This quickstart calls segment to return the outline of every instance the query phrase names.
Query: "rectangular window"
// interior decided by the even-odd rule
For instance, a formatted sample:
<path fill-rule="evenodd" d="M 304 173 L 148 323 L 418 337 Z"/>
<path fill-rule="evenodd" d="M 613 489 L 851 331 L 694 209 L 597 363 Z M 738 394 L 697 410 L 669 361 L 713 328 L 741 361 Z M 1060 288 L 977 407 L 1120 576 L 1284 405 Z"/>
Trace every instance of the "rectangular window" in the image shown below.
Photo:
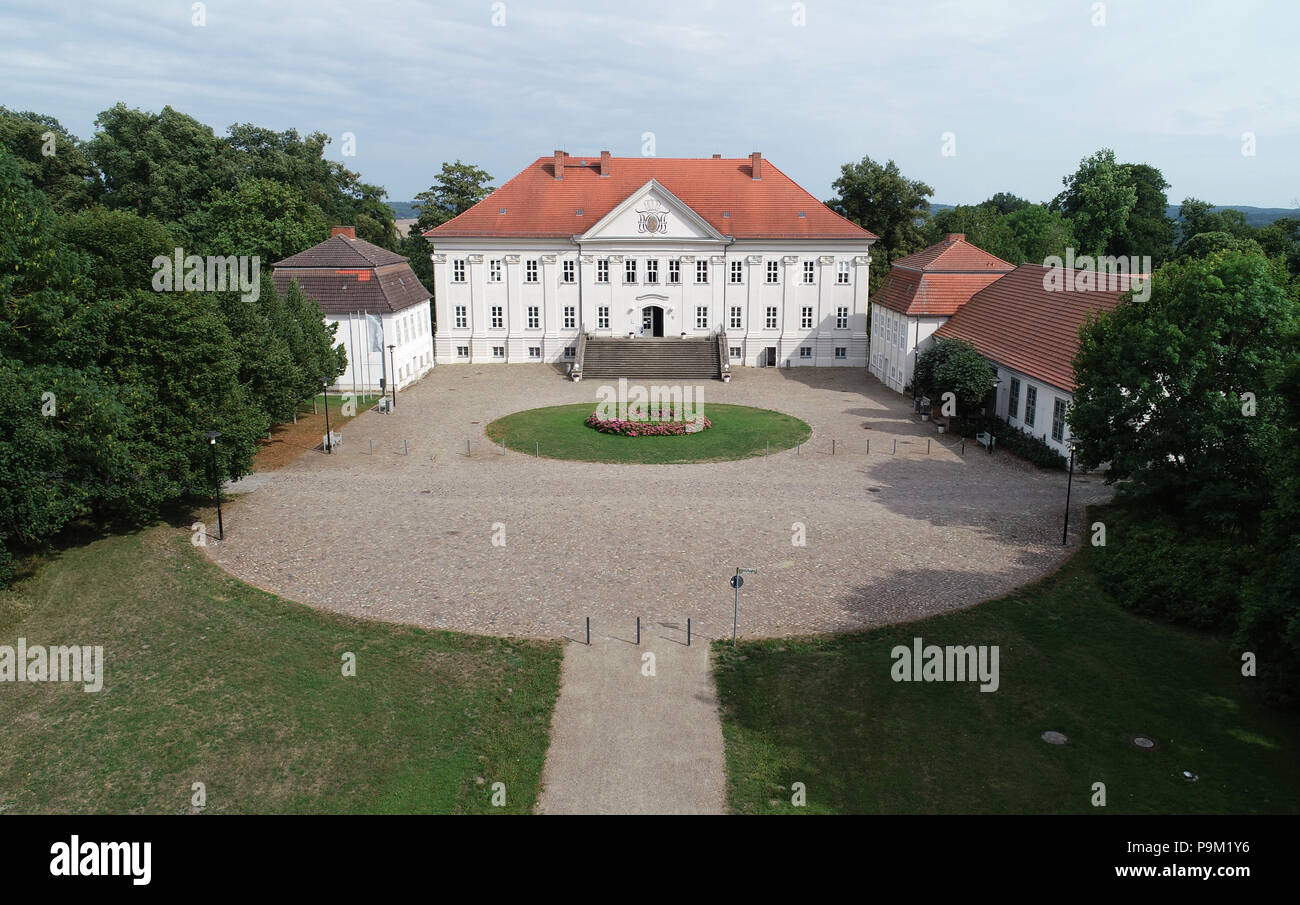
<path fill-rule="evenodd" d="M 708 284 L 708 261 L 701 260 L 696 262 L 696 284 Z"/>
<path fill-rule="evenodd" d="M 1036 412 L 1036 404 L 1037 388 L 1032 385 L 1026 386 L 1025 399 L 1025 403 L 1024 424 L 1029 427 L 1035 426 Z"/>
<path fill-rule="evenodd" d="M 528 357 L 531 359 L 541 359 L 541 347 L 531 346 L 528 349 Z"/>
<path fill-rule="evenodd" d="M 681 280 L 680 260 L 674 259 L 668 261 L 668 270 L 667 283 L 674 285 L 680 284 Z"/>
<path fill-rule="evenodd" d="M 800 359 L 811 359 L 812 355 L 812 347 L 804 346 L 799 348 Z"/>
<path fill-rule="evenodd" d="M 469 352 L 469 346 L 456 346 L 456 353 L 458 358 L 468 358 L 470 353 Z"/>
<path fill-rule="evenodd" d="M 705 306 L 696 306 L 696 329 L 707 329 L 708 325 L 708 308 Z"/>
<path fill-rule="evenodd" d="M 489 282 L 494 283 L 498 283 L 502 282 L 502 259 L 489 260 Z"/>
<path fill-rule="evenodd" d="M 848 329 L 848 308 L 844 306 L 837 307 L 836 324 L 836 329 Z"/>
<path fill-rule="evenodd" d="M 534 259 L 525 261 L 525 283 L 538 283 L 538 261 Z"/>
<path fill-rule="evenodd" d="M 571 346 L 569 347 L 565 347 L 564 352 L 564 358 L 568 359 L 572 359 L 576 358 L 576 347 Z"/>
<path fill-rule="evenodd" d="M 596 283 L 609 283 L 609 260 L 601 258 L 597 262 Z"/>
<path fill-rule="evenodd" d="M 491 316 L 491 327 L 495 329 L 500 329 L 504 327 L 503 318 L 503 306 L 492 306 L 490 310 Z"/>
<path fill-rule="evenodd" d="M 454 259 L 452 269 L 452 281 L 458 283 L 463 283 L 466 279 L 466 263 L 464 259 Z"/>
<path fill-rule="evenodd" d="M 659 261 L 655 259 L 646 260 L 646 284 L 657 284 L 659 272 Z"/>
<path fill-rule="evenodd" d="M 564 308 L 563 321 L 563 327 L 567 329 L 572 329 L 576 327 L 576 308 L 572 306 L 567 306 Z"/>
<path fill-rule="evenodd" d="M 742 261 L 735 260 L 730 263 L 730 283 L 735 284 L 739 284 L 743 283 L 743 271 L 744 265 Z"/>
<path fill-rule="evenodd" d="M 733 360 L 740 360 L 742 353 L 741 347 L 733 347 L 729 347 L 729 357 Z"/>
<path fill-rule="evenodd" d="M 801 322 L 801 328 L 808 329 L 812 328 L 814 320 L 813 308 L 809 306 L 802 307 Z"/>
<path fill-rule="evenodd" d="M 803 264 L 803 280 L 804 284 L 814 284 L 815 280 L 815 262 L 811 261 L 805 261 Z"/>
<path fill-rule="evenodd" d="M 1010 378 L 1009 388 L 1008 419 L 1019 419 L 1020 382 L 1018 378 Z"/>
<path fill-rule="evenodd" d="M 457 328 L 467 328 L 467 306 L 455 306 L 454 313 L 454 326 Z"/>
<path fill-rule="evenodd" d="M 492 346 L 492 353 L 494 358 L 505 358 L 505 346 Z"/>
<path fill-rule="evenodd" d="M 775 284 L 779 283 L 779 272 L 780 264 L 776 261 L 768 261 L 766 265 L 766 282 L 769 284 Z"/>
<path fill-rule="evenodd" d="M 777 308 L 774 306 L 768 306 L 766 309 L 765 325 L 767 329 L 777 329 Z"/>
<path fill-rule="evenodd" d="M 573 284 L 576 280 L 576 265 L 575 261 L 569 259 L 563 261 L 562 268 L 562 279 L 564 283 Z"/>
<path fill-rule="evenodd" d="M 540 328 L 540 320 L 539 307 L 535 306 L 529 306 L 527 310 L 527 325 L 529 329 L 536 329 Z"/>
<path fill-rule="evenodd" d="M 742 326 L 742 308 L 738 306 L 733 306 L 730 310 L 730 329 L 740 329 Z"/>
<path fill-rule="evenodd" d="M 609 306 L 599 306 L 597 309 L 597 329 L 608 329 L 610 326 Z"/>
<path fill-rule="evenodd" d="M 843 285 L 849 284 L 850 280 L 850 261 L 840 261 L 837 265 L 837 283 Z"/>
<path fill-rule="evenodd" d="M 1066 413 L 1067 407 L 1064 400 L 1056 398 L 1053 405 L 1052 438 L 1059 443 L 1064 442 L 1064 430 L 1066 419 Z"/>
<path fill-rule="evenodd" d="M 637 263 L 635 259 L 630 258 L 625 260 L 625 271 L 624 282 L 628 284 L 633 284 L 637 282 Z"/>
<path fill-rule="evenodd" d="M 835 347 L 834 354 L 835 359 L 839 359 L 842 360 L 847 358 L 846 354 L 847 350 L 846 347 Z"/>

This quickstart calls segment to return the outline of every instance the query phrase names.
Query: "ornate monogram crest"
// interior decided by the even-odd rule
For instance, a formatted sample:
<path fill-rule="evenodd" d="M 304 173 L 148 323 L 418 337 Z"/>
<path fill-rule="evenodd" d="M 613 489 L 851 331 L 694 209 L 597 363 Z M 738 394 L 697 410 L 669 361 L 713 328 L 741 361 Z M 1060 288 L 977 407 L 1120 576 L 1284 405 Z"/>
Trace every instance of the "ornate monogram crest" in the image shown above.
<path fill-rule="evenodd" d="M 638 232 L 646 234 L 667 234 L 667 211 L 660 202 L 653 198 L 647 198 L 643 207 L 636 210 L 639 215 Z"/>

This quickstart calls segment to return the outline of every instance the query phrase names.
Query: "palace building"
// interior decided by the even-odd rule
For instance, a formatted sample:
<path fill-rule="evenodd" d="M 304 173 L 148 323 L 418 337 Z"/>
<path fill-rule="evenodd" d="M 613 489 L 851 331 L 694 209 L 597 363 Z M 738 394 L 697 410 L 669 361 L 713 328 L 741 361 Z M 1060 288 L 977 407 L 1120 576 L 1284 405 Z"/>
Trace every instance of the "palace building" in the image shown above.
<path fill-rule="evenodd" d="M 424 234 L 432 246 L 436 324 L 434 353 L 437 364 L 540 362 L 565 363 L 581 374 L 586 351 L 601 344 L 608 375 L 620 372 L 619 355 L 625 363 L 654 348 L 669 354 L 696 347 L 713 355 L 715 376 L 733 366 L 867 366 L 868 272 L 873 235 L 828 208 L 757 153 L 744 158 L 682 158 L 574 156 L 558 151 L 538 159 L 471 209 Z"/>

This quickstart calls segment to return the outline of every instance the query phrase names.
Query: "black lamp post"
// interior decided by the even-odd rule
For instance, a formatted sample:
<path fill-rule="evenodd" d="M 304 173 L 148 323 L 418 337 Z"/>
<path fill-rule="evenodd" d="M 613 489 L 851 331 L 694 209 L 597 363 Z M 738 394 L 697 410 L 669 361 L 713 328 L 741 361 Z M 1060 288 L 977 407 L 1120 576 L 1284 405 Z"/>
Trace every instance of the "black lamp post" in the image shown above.
<path fill-rule="evenodd" d="M 1069 466 L 1067 482 L 1067 493 L 1062 541 L 1063 547 L 1067 542 L 1070 498 L 1076 446 L 1071 442 L 1070 447 Z"/>
<path fill-rule="evenodd" d="M 211 452 L 211 463 L 218 516 L 219 540 L 224 540 L 224 533 L 221 507 L 220 484 L 215 453 L 216 440 L 220 435 L 219 431 L 211 430 L 204 433 L 208 439 Z"/>
<path fill-rule="evenodd" d="M 328 454 L 332 454 L 332 447 L 328 414 L 328 388 L 329 384 L 327 378 L 321 378 L 321 382 L 324 394 L 324 402 L 326 426 L 325 449 Z"/>
<path fill-rule="evenodd" d="M 393 374 L 392 385 L 392 403 L 391 408 L 395 411 L 396 403 L 396 390 L 397 376 L 395 368 L 395 364 L 394 355 L 395 345 L 391 344 L 387 346 L 390 352 L 390 363 Z"/>

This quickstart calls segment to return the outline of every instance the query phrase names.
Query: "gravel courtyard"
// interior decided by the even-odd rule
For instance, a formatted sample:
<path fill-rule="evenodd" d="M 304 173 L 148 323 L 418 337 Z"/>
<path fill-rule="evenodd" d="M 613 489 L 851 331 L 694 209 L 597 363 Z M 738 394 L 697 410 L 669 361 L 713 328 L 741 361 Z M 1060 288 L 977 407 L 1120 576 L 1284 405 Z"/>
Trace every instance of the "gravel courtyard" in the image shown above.
<path fill-rule="evenodd" d="M 233 500 L 226 509 L 226 539 L 206 549 L 226 570 L 255 585 L 310 605 L 356 615 L 475 633 L 580 639 L 589 616 L 593 635 L 632 638 L 638 615 L 648 636 L 684 640 L 686 618 L 699 639 L 730 636 L 733 601 L 728 579 L 737 566 L 757 569 L 740 592 L 740 634 L 750 638 L 854 629 L 919 618 L 998 596 L 1051 570 L 1066 554 L 1060 543 L 1066 478 L 969 444 L 959 456 L 956 442 L 910 416 L 911 404 L 858 369 L 742 369 L 732 383 L 703 382 L 704 401 L 774 408 L 806 420 L 814 434 L 802 449 L 734 462 L 678 465 L 615 465 L 560 461 L 501 451 L 482 434 L 485 424 L 507 413 L 540 406 L 596 401 L 597 382 L 570 383 L 547 365 L 444 366 L 400 396 L 394 415 L 366 412 L 347 425 L 337 453 L 306 452 L 297 462 L 265 475 L 254 491 Z M 1086 505 L 1109 497 L 1099 477 L 1076 475 L 1071 509 L 1071 546 L 1078 545 Z M 795 546 L 796 522 L 805 526 L 806 546 Z"/>

